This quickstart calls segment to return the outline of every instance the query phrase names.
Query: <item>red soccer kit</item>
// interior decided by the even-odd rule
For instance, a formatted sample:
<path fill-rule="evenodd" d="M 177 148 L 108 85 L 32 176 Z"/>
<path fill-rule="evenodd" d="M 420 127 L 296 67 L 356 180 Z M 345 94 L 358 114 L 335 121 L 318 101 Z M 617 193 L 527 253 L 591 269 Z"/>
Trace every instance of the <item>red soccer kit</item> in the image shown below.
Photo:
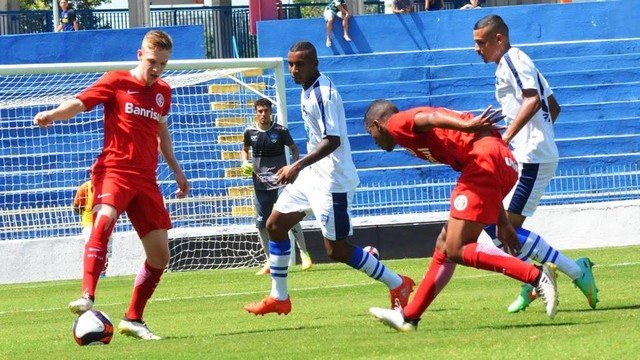
<path fill-rule="evenodd" d="M 130 70 L 107 72 L 95 83 L 76 96 L 89 111 L 99 104 L 104 104 L 104 140 L 103 151 L 97 158 L 92 168 L 92 179 L 94 186 L 94 204 L 108 204 L 115 207 L 119 214 L 126 211 L 136 231 L 141 238 L 154 229 L 171 229 L 171 222 L 156 180 L 156 172 L 159 152 L 158 147 L 159 122 L 169 113 L 171 101 L 171 88 L 165 81 L 157 80 L 152 86 L 147 86 L 134 78 Z"/>
<path fill-rule="evenodd" d="M 455 218 L 489 224 L 496 224 L 503 199 L 517 182 L 517 164 L 507 145 L 502 141 L 498 132 L 476 134 L 449 129 L 433 128 L 425 132 L 413 132 L 415 115 L 419 113 L 446 112 L 467 121 L 475 116 L 470 113 L 460 113 L 444 108 L 418 107 L 395 114 L 388 119 L 387 130 L 396 142 L 418 157 L 434 163 L 443 163 L 462 173 L 451 193 L 451 206 L 450 215 Z"/>

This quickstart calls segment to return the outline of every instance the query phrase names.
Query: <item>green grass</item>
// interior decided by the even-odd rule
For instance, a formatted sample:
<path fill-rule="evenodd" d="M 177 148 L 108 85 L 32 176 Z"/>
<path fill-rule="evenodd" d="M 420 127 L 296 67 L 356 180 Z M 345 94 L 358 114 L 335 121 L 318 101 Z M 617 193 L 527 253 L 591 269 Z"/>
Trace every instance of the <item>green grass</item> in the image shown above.
<path fill-rule="evenodd" d="M 296 266 L 289 276 L 293 308 L 291 315 L 256 317 L 242 311 L 243 304 L 259 299 L 269 291 L 270 278 L 253 276 L 255 269 L 169 273 L 164 276 L 145 314 L 151 329 L 165 339 L 158 342 L 142 342 L 116 334 L 109 346 L 78 347 L 73 340 L 70 330 L 75 317 L 66 309 L 66 304 L 78 296 L 80 281 L 67 281 L 0 286 L 0 359 L 217 359 L 224 358 L 253 359 L 273 358 L 288 359 L 318 358 L 327 359 L 385 358 L 456 359 L 636 359 L 640 350 L 640 300 L 634 296 L 640 284 L 640 246 L 567 252 L 572 257 L 589 255 L 597 265 L 594 269 L 601 295 L 597 310 L 590 310 L 583 296 L 563 274 L 559 276 L 560 310 L 555 320 L 547 319 L 541 301 L 534 302 L 526 312 L 508 315 L 506 308 L 519 291 L 519 283 L 500 275 L 459 266 L 450 284 L 424 315 L 416 333 L 397 333 L 378 322 L 367 313 L 370 306 L 388 306 L 388 294 L 384 286 L 341 264 L 318 265 L 308 272 L 300 272 Z M 115 325 L 128 306 L 133 280 L 130 276 L 102 279 L 99 285 L 96 307 L 110 315 Z M 398 272 L 420 279 L 428 259 L 392 260 L 385 263 Z"/>

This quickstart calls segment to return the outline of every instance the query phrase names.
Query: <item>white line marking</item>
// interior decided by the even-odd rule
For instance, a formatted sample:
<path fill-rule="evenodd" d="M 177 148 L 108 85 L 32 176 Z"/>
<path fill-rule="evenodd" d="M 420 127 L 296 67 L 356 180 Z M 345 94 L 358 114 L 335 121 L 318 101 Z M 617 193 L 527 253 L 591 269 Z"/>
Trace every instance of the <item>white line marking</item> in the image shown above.
<path fill-rule="evenodd" d="M 258 295 L 263 294 L 267 291 L 263 289 L 258 291 L 235 292 L 199 295 L 195 296 L 172 297 L 166 298 L 157 298 L 149 300 L 151 302 L 167 302 L 188 300 L 238 296 L 251 295 Z M 359 283 L 312 287 L 296 288 L 290 289 L 290 292 L 307 291 L 311 291 L 327 289 L 348 288 L 354 287 L 367 286 L 377 283 L 377 281 L 364 281 Z M 58 307 L 56 308 L 30 309 L 23 309 L 0 312 L 0 316 L 13 314 L 58 311 L 67 311 L 67 307 Z M 618 267 L 639 266 L 640 262 L 624 262 L 624 263 L 600 265 L 594 265 L 594 268 L 609 268 Z M 495 273 L 488 273 L 488 274 L 465 276 L 457 279 L 469 279 L 490 277 L 502 275 Z M 128 304 L 124 302 L 118 302 L 114 303 L 102 303 L 99 305 L 103 307 L 110 306 L 120 306 Z"/>

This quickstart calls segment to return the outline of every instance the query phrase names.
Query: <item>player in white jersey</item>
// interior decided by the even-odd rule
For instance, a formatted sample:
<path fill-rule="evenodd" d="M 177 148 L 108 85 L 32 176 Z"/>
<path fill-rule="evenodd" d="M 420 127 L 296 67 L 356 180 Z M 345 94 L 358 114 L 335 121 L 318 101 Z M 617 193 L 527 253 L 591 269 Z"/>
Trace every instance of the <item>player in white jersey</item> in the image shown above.
<path fill-rule="evenodd" d="M 508 217 L 511 223 L 517 230 L 523 242 L 519 257 L 532 259 L 544 263 L 551 260 L 563 273 L 569 276 L 586 297 L 590 306 L 595 309 L 598 299 L 598 293 L 592 273 L 592 262 L 587 258 L 581 258 L 573 261 L 552 247 L 539 235 L 521 228 L 527 216 L 532 216 L 539 203 L 544 191 L 554 174 L 558 164 L 559 156 L 554 137 L 554 123 L 560 112 L 560 107 L 553 94 L 546 79 L 538 70 L 531 59 L 521 50 L 510 45 L 508 27 L 501 17 L 494 15 L 487 15 L 475 24 L 473 34 L 476 50 L 486 63 L 491 62 L 498 64 L 496 72 L 496 97 L 502 108 L 508 127 L 503 135 L 503 140 L 509 144 L 515 157 L 519 164 L 519 181 L 506 199 Z M 535 298 L 533 288 L 528 285 L 524 285 L 520 294 L 507 311 L 517 312 L 526 308 Z M 494 227 L 487 227 L 487 232 L 499 247 Z"/>
<path fill-rule="evenodd" d="M 292 310 L 287 286 L 288 266 L 290 254 L 290 244 L 287 234 L 288 230 L 303 219 L 307 210 L 312 210 L 324 237 L 324 245 L 328 255 L 333 260 L 342 262 L 385 284 L 389 288 L 392 306 L 405 306 L 415 284 L 410 278 L 396 274 L 363 249 L 349 244 L 346 240 L 352 233 L 350 207 L 359 179 L 351 157 L 344 110 L 341 97 L 331 81 L 319 72 L 316 48 L 310 42 L 298 42 L 290 48 L 288 56 L 289 70 L 295 82 L 303 87 L 301 98 L 301 110 L 307 137 L 307 155 L 291 164 L 280 169 L 277 174 L 279 182 L 287 185 L 279 197 L 267 222 L 267 227 L 271 240 L 269 246 L 272 283 L 271 293 L 261 301 L 245 305 L 245 310 L 256 315 L 263 315 L 269 313 L 287 314 Z"/>

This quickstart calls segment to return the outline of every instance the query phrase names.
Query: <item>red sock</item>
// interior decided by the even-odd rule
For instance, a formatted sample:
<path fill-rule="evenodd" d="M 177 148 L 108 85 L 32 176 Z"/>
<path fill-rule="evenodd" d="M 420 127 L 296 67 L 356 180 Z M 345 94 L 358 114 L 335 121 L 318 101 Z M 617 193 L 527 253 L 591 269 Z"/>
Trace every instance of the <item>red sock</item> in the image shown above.
<path fill-rule="evenodd" d="M 424 312 L 445 284 L 440 283 L 441 286 L 438 290 L 436 284 L 436 279 L 440 273 L 443 266 L 446 260 L 446 255 L 435 248 L 431 263 L 427 272 L 420 283 L 413 298 L 403 310 L 404 314 L 407 319 L 419 319 Z"/>
<path fill-rule="evenodd" d="M 98 280 L 100 275 L 104 268 L 109 238 L 115 225 L 115 221 L 105 216 L 101 216 L 94 218 L 94 227 L 93 227 L 88 241 L 85 245 L 84 254 L 83 271 L 83 296 L 87 295 L 94 299 Z"/>
<path fill-rule="evenodd" d="M 463 246 L 462 261 L 464 265 L 474 267 L 480 269 L 501 273 L 525 283 L 534 284 L 541 271 L 533 265 L 527 263 L 507 254 L 493 254 L 483 251 L 483 247 L 478 247 L 479 243 L 474 243 Z"/>
<path fill-rule="evenodd" d="M 128 319 L 137 320 L 142 319 L 143 313 L 147 303 L 153 294 L 158 283 L 165 269 L 158 269 L 151 267 L 146 261 L 136 277 L 135 281 L 133 294 L 129 308 L 125 315 Z"/>

